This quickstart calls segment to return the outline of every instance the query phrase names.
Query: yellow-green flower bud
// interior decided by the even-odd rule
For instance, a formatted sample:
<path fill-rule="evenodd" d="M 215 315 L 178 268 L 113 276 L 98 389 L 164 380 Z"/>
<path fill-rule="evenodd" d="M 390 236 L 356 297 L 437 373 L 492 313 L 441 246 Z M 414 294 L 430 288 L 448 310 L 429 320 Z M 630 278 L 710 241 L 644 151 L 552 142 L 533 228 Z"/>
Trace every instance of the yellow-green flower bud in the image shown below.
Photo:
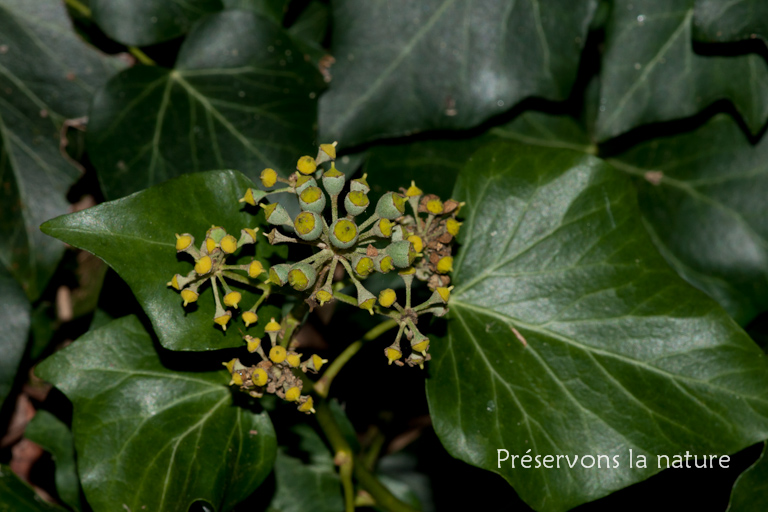
<path fill-rule="evenodd" d="M 325 195 L 319 187 L 315 186 L 311 186 L 306 188 L 299 194 L 298 198 L 300 206 L 303 210 L 318 213 L 322 213 L 326 205 L 326 199 Z"/>
<path fill-rule="evenodd" d="M 259 228 L 253 228 L 255 229 L 247 228 L 241 229 L 241 234 L 240 239 L 237 243 L 238 247 L 246 244 L 255 243 L 257 240 L 257 233 L 259 230 Z"/>
<path fill-rule="evenodd" d="M 367 311 L 373 316 L 373 308 L 376 302 L 376 297 L 358 282 L 354 282 L 357 290 L 357 295 L 358 307 Z"/>
<path fill-rule="evenodd" d="M 300 412 L 311 413 L 315 413 L 315 409 L 313 407 L 313 398 L 310 396 L 308 396 L 305 402 L 300 405 L 299 404 L 298 411 Z"/>
<path fill-rule="evenodd" d="M 238 202 L 244 202 L 252 206 L 256 206 L 257 203 L 267 195 L 264 191 L 257 189 L 248 188 L 242 198 L 240 198 Z"/>
<path fill-rule="evenodd" d="M 416 254 L 412 242 L 405 240 L 391 243 L 385 250 L 386 254 L 392 257 L 394 265 L 398 268 L 407 268 L 412 264 L 416 256 Z"/>
<path fill-rule="evenodd" d="M 435 198 L 427 201 L 426 207 L 428 212 L 435 215 L 443 214 L 443 202 L 439 199 Z"/>
<path fill-rule="evenodd" d="M 243 384 L 243 379 L 241 371 L 236 371 L 231 374 L 231 378 L 230 385 L 234 384 L 238 386 L 242 386 Z"/>
<path fill-rule="evenodd" d="M 229 373 L 232 373 L 234 369 L 235 363 L 239 361 L 238 360 L 237 358 L 234 358 L 227 362 L 223 362 L 222 365 L 224 365 Z"/>
<path fill-rule="evenodd" d="M 260 174 L 260 180 L 262 184 L 265 188 L 271 188 L 276 184 L 278 176 L 276 171 L 271 168 L 265 168 Z"/>
<path fill-rule="evenodd" d="M 360 276 L 364 278 L 371 274 L 374 270 L 374 262 L 372 258 L 368 256 L 360 254 L 355 254 L 352 259 L 352 266 L 355 272 Z"/>
<path fill-rule="evenodd" d="M 264 369 L 260 368 L 256 368 L 253 373 L 251 377 L 252 382 L 257 386 L 262 387 L 266 385 L 268 381 L 268 374 Z"/>
<path fill-rule="evenodd" d="M 313 286 L 316 280 L 316 271 L 312 266 L 306 263 L 295 263 L 288 274 L 288 283 L 295 289 L 299 291 L 303 291 Z"/>
<path fill-rule="evenodd" d="M 450 256 L 443 256 L 438 262 L 436 266 L 437 272 L 443 274 L 448 273 L 453 271 L 453 258 Z"/>
<path fill-rule="evenodd" d="M 195 291 L 189 289 L 185 289 L 181 291 L 181 297 L 183 300 L 183 306 L 187 306 L 190 303 L 196 302 L 199 298 L 199 294 Z"/>
<path fill-rule="evenodd" d="M 336 142 L 335 142 L 331 144 L 321 144 L 319 147 L 318 155 L 315 160 L 319 164 L 329 160 L 336 160 Z"/>
<path fill-rule="evenodd" d="M 248 327 L 253 324 L 255 324 L 258 320 L 258 316 L 255 312 L 251 311 L 247 311 L 242 314 L 242 318 L 244 322 L 246 327 Z"/>
<path fill-rule="evenodd" d="M 208 254 L 212 254 L 216 248 L 216 242 L 212 238 L 208 237 L 204 240 L 206 252 Z"/>
<path fill-rule="evenodd" d="M 367 179 L 367 174 L 364 174 L 361 178 L 355 179 L 350 182 L 350 190 L 355 191 L 360 191 L 366 194 L 370 192 L 370 187 L 367 182 L 366 177 Z"/>
<path fill-rule="evenodd" d="M 304 362 L 302 367 L 306 373 L 307 369 L 316 373 L 321 369 L 324 364 L 328 363 L 328 360 L 322 358 L 316 354 L 313 354 L 308 360 Z"/>
<path fill-rule="evenodd" d="M 271 334 L 278 333 L 281 329 L 281 324 L 276 321 L 274 317 L 272 317 L 264 329 L 266 333 Z"/>
<path fill-rule="evenodd" d="M 333 299 L 332 291 L 330 287 L 324 287 L 316 292 L 315 297 L 318 302 L 322 306 Z"/>
<path fill-rule="evenodd" d="M 315 172 L 317 167 L 314 159 L 310 156 L 303 156 L 298 160 L 296 168 L 302 174 L 307 175 L 311 174 Z"/>
<path fill-rule="evenodd" d="M 214 322 L 222 327 L 223 330 L 226 331 L 227 324 L 231 318 L 231 312 L 225 310 L 224 314 L 221 315 L 214 318 Z"/>
<path fill-rule="evenodd" d="M 237 249 L 237 241 L 234 236 L 230 235 L 226 235 L 220 242 L 221 248 L 225 253 L 230 254 L 234 253 Z"/>
<path fill-rule="evenodd" d="M 454 218 L 450 218 L 446 220 L 446 228 L 447 232 L 454 236 L 458 235 L 460 227 L 463 223 L 459 222 Z"/>
<path fill-rule="evenodd" d="M 356 216 L 364 212 L 369 205 L 369 200 L 366 194 L 361 191 L 351 191 L 346 195 L 344 203 L 346 211 L 349 215 Z"/>
<path fill-rule="evenodd" d="M 299 398 L 301 394 L 301 390 L 299 387 L 293 386 L 295 387 L 290 387 L 285 393 L 285 400 L 290 401 L 297 401 Z"/>
<path fill-rule="evenodd" d="M 241 292 L 233 291 L 226 294 L 223 299 L 224 304 L 228 307 L 232 307 L 237 308 L 239 303 L 242 299 Z"/>
<path fill-rule="evenodd" d="M 301 354 L 299 354 L 295 352 L 288 352 L 287 358 L 286 359 L 288 363 L 291 367 L 297 368 L 300 366 L 301 362 Z"/>
<path fill-rule="evenodd" d="M 256 352 L 259 347 L 261 343 L 261 339 L 259 338 L 255 338 L 251 336 L 246 336 L 245 338 L 247 346 L 248 353 L 252 353 Z"/>
<path fill-rule="evenodd" d="M 398 346 L 393 345 L 389 347 L 384 350 L 385 354 L 388 360 L 388 364 L 391 365 L 394 361 L 398 360 L 402 357 L 402 353 Z"/>
<path fill-rule="evenodd" d="M 213 262 L 210 256 L 202 256 L 196 263 L 194 268 L 195 272 L 199 275 L 204 275 L 209 273 L 212 269 Z"/>
<path fill-rule="evenodd" d="M 405 199 L 402 195 L 391 192 L 388 192 L 381 197 L 376 206 L 376 213 L 382 218 L 393 220 L 403 215 L 405 207 Z"/>
<path fill-rule="evenodd" d="M 189 248 L 193 245 L 194 241 L 194 237 L 187 233 L 180 235 L 176 234 L 176 248 L 177 252 L 181 252 Z"/>
<path fill-rule="evenodd" d="M 345 249 L 352 247 L 358 240 L 358 229 L 356 224 L 352 220 L 344 218 L 339 218 L 330 226 L 330 241 L 336 248 Z"/>
<path fill-rule="evenodd" d="M 288 279 L 288 275 L 291 266 L 288 264 L 278 264 L 271 267 L 269 271 L 269 281 L 274 284 L 279 286 L 283 286 L 287 283 Z"/>
<path fill-rule="evenodd" d="M 311 176 L 300 175 L 296 178 L 295 187 L 296 194 L 301 194 L 306 188 L 311 187 L 316 187 L 317 183 L 315 179 Z"/>
<path fill-rule="evenodd" d="M 315 240 L 321 236 L 323 231 L 323 221 L 319 214 L 311 211 L 304 211 L 299 213 L 294 220 L 294 229 L 297 235 L 302 239 L 306 241 L 311 241 Z"/>
<path fill-rule="evenodd" d="M 392 235 L 392 222 L 388 219 L 380 219 L 374 223 L 372 229 L 375 236 L 383 238 L 390 238 Z"/>
<path fill-rule="evenodd" d="M 290 217 L 284 207 L 276 202 L 265 205 L 261 205 L 265 212 L 266 221 L 274 225 L 292 225 Z"/>
<path fill-rule="evenodd" d="M 449 287 L 438 287 L 435 291 L 435 292 L 439 297 L 442 301 L 444 303 L 448 303 L 450 296 L 451 290 L 453 289 L 453 285 Z"/>
<path fill-rule="evenodd" d="M 390 288 L 388 288 L 381 291 L 378 298 L 380 304 L 384 307 L 388 308 L 392 306 L 396 302 L 397 298 L 396 291 Z"/>
<path fill-rule="evenodd" d="M 412 352 L 406 360 L 406 362 L 409 366 L 413 366 L 418 365 L 422 369 L 424 369 L 425 357 L 421 355 L 416 352 Z"/>
<path fill-rule="evenodd" d="M 412 181 L 410 186 L 407 190 L 405 195 L 407 196 L 405 197 L 415 197 L 423 195 L 423 191 L 415 185 L 415 181 Z"/>
<path fill-rule="evenodd" d="M 416 352 L 420 352 L 425 355 L 429 347 L 429 338 L 425 336 L 419 332 L 416 332 L 411 340 L 411 346 L 412 350 Z"/>
<path fill-rule="evenodd" d="M 409 241 L 413 244 L 414 249 L 416 253 L 421 253 L 423 249 L 423 241 L 421 237 L 417 235 L 411 235 L 406 239 Z"/>
<path fill-rule="evenodd" d="M 374 266 L 376 270 L 381 273 L 385 274 L 389 272 L 394 269 L 394 265 L 392 257 L 384 253 L 380 253 L 377 257 L 374 258 Z"/>
<path fill-rule="evenodd" d="M 344 187 L 345 181 L 345 175 L 332 165 L 331 169 L 325 172 L 322 177 L 322 182 L 325 189 L 330 196 L 338 196 Z"/>
<path fill-rule="evenodd" d="M 257 260 L 253 260 L 249 265 L 248 270 L 248 274 L 250 278 L 255 278 L 262 274 L 265 270 L 261 262 Z"/>
<path fill-rule="evenodd" d="M 279 345 L 276 345 L 270 349 L 269 358 L 273 363 L 278 364 L 282 363 L 287 358 L 287 352 L 285 348 Z"/>
<path fill-rule="evenodd" d="M 175 274 L 170 282 L 169 281 L 166 285 L 178 290 L 182 289 L 179 283 L 179 278 L 183 278 L 184 277 L 179 274 Z"/>

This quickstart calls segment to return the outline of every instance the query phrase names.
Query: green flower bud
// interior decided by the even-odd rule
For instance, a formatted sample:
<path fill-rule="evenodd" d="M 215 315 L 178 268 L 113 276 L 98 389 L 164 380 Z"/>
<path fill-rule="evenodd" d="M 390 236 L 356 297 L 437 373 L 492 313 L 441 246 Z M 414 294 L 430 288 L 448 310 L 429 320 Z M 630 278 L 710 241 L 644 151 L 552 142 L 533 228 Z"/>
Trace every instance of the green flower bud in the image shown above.
<path fill-rule="evenodd" d="M 286 284 L 288 280 L 288 274 L 290 270 L 291 265 L 283 263 L 272 266 L 269 271 L 269 281 L 279 286 L 282 286 Z"/>
<path fill-rule="evenodd" d="M 394 265 L 399 268 L 407 268 L 412 264 L 416 256 L 416 253 L 411 242 L 404 240 L 400 240 L 402 241 L 394 242 L 387 247 L 385 249 L 386 254 L 392 257 Z"/>
<path fill-rule="evenodd" d="M 419 332 L 416 332 L 411 340 L 411 347 L 414 352 L 420 352 L 425 355 L 429 347 L 429 338 L 425 336 Z"/>
<path fill-rule="evenodd" d="M 376 212 L 381 218 L 393 220 L 403 215 L 405 210 L 405 199 L 402 195 L 391 192 L 388 192 L 381 197 L 376 206 Z"/>
<path fill-rule="evenodd" d="M 370 192 L 370 187 L 366 180 L 368 174 L 364 174 L 361 178 L 355 179 L 350 182 L 350 190 L 354 191 L 358 191 L 362 192 L 366 194 Z"/>
<path fill-rule="evenodd" d="M 388 219 L 380 219 L 373 224 L 372 230 L 374 235 L 378 237 L 385 238 L 390 238 L 392 235 L 393 226 L 392 222 Z"/>
<path fill-rule="evenodd" d="M 360 276 L 364 278 L 371 274 L 375 269 L 374 262 L 372 258 L 366 255 L 360 254 L 355 254 L 352 259 L 352 267 L 356 273 Z"/>
<path fill-rule="evenodd" d="M 297 194 L 301 194 L 306 188 L 313 186 L 317 186 L 317 182 L 314 178 L 310 176 L 301 175 L 296 179 L 295 188 Z"/>
<path fill-rule="evenodd" d="M 325 195 L 319 187 L 311 186 L 304 189 L 298 196 L 300 206 L 303 210 L 318 213 L 322 213 L 326 205 L 326 199 Z"/>
<path fill-rule="evenodd" d="M 384 253 L 380 253 L 377 257 L 374 258 L 374 267 L 376 271 L 385 274 L 389 272 L 394 269 L 394 263 L 392 257 Z"/>
<path fill-rule="evenodd" d="M 256 206 L 257 203 L 267 195 L 267 193 L 259 189 L 248 188 L 244 196 L 237 201 L 240 202 L 244 202 L 252 206 Z"/>
<path fill-rule="evenodd" d="M 356 224 L 351 220 L 344 218 L 339 218 L 330 226 L 330 241 L 336 248 L 345 249 L 352 247 L 358 240 L 358 229 Z"/>
<path fill-rule="evenodd" d="M 182 235 L 176 235 L 176 251 L 180 252 L 184 251 L 189 248 L 194 244 L 194 238 L 191 234 L 185 233 Z"/>
<path fill-rule="evenodd" d="M 404 239 L 404 233 L 401 225 L 397 224 L 392 227 L 392 230 L 391 241 L 394 242 L 400 241 Z"/>
<path fill-rule="evenodd" d="M 299 214 L 294 221 L 294 228 L 297 235 L 302 239 L 306 241 L 312 241 L 317 239 L 322 233 L 323 222 L 319 214 L 311 211 L 304 211 Z"/>
<path fill-rule="evenodd" d="M 266 205 L 261 205 L 265 212 L 265 216 L 268 223 L 275 225 L 292 225 L 290 217 L 284 207 L 277 202 Z"/>
<path fill-rule="evenodd" d="M 314 285 L 317 276 L 315 270 L 311 265 L 304 263 L 297 263 L 292 266 L 288 274 L 288 282 L 293 288 L 299 291 L 304 291 Z"/>
<path fill-rule="evenodd" d="M 356 216 L 364 212 L 370 203 L 366 194 L 360 191 L 351 191 L 346 195 L 344 203 L 346 211 L 349 215 Z"/>
<path fill-rule="evenodd" d="M 345 183 L 345 175 L 333 166 L 329 170 L 324 173 L 322 177 L 322 181 L 324 188 L 330 196 L 339 195 L 343 188 Z"/>
<path fill-rule="evenodd" d="M 219 246 L 222 240 L 227 234 L 226 229 L 225 231 L 222 227 L 214 226 L 207 231 L 206 236 L 211 239 L 215 242 L 216 246 Z"/>

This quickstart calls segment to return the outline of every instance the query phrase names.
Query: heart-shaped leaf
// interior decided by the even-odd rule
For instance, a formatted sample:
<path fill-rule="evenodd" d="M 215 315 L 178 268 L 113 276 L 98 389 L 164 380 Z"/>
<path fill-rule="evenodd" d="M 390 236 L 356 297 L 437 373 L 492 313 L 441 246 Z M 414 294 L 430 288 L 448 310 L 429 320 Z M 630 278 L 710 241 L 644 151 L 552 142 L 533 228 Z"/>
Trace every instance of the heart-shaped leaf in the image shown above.
<path fill-rule="evenodd" d="M 659 472 L 657 455 L 732 453 L 768 436 L 768 362 L 762 352 L 716 303 L 678 277 L 655 250 L 643 227 L 630 181 L 598 158 L 571 151 L 498 143 L 477 152 L 460 175 L 453 195 L 466 203 L 466 220 L 460 235 L 461 251 L 456 261 L 447 338 L 433 343 L 432 377 L 427 384 L 430 409 L 437 433 L 451 455 L 504 476 L 526 502 L 538 510 L 561 511 L 598 498 Z M 527 454 L 559 469 L 521 468 L 521 457 Z M 510 459 L 499 462 L 497 450 L 507 450 Z M 647 456 L 647 467 L 638 467 L 637 455 Z M 628 461 L 632 449 L 634 468 Z"/>
<path fill-rule="evenodd" d="M 236 201 L 253 183 L 237 171 L 212 171 L 185 175 L 125 198 L 105 203 L 83 211 L 53 219 L 42 226 L 44 232 L 74 246 L 90 251 L 108 263 L 128 284 L 150 319 L 162 346 L 174 350 L 211 350 L 244 345 L 234 321 L 225 333 L 213 324 L 215 305 L 210 288 L 203 288 L 199 299 L 187 312 L 178 293 L 166 285 L 176 273 L 185 275 L 193 269 L 193 259 L 175 255 L 175 233 L 191 233 L 200 244 L 211 225 L 220 226 L 238 238 L 241 228 L 261 226 L 264 221 L 261 213 L 255 218 Z M 280 316 L 278 310 L 265 308 L 259 312 L 259 322 L 247 332 L 259 337 L 271 316 Z M 267 266 L 267 258 L 275 249 L 259 234 L 255 255 Z M 250 308 L 251 304 L 244 299 L 241 307 Z M 243 262 L 251 260 L 248 255 Z"/>
<path fill-rule="evenodd" d="M 719 0 L 696 0 L 694 15 L 694 34 L 696 38 L 706 41 L 735 41 L 753 38 L 757 36 L 768 40 L 768 4 L 762 0 L 733 0 L 726 2 Z"/>
<path fill-rule="evenodd" d="M 759 131 L 768 115 L 768 67 L 763 58 L 757 54 L 724 57 L 697 55 L 692 48 L 693 0 L 616 0 L 606 31 L 605 53 L 602 61 L 600 103 L 596 129 L 597 139 L 602 140 L 618 135 L 643 124 L 665 121 L 691 116 L 717 100 L 726 98 L 732 102 L 753 132 Z"/>
<path fill-rule="evenodd" d="M 764 445 L 762 454 L 756 462 L 739 476 L 734 485 L 729 503 L 728 512 L 761 512 L 768 509 L 768 458 L 766 455 L 767 445 Z"/>
<path fill-rule="evenodd" d="M 121 509 L 186 512 L 195 500 L 208 501 L 219 511 L 227 511 L 254 491 L 272 469 L 276 448 L 276 437 L 267 413 L 255 414 L 233 404 L 233 396 L 227 384 L 230 377 L 226 371 L 192 372 L 170 369 L 163 365 L 153 340 L 136 317 L 128 316 L 114 321 L 102 328 L 88 333 L 71 345 L 42 362 L 37 368 L 37 374 L 63 391 L 74 404 L 73 429 L 82 483 L 88 502 L 96 512 Z"/>
<path fill-rule="evenodd" d="M 37 444 L 50 453 L 55 464 L 55 480 L 56 490 L 60 499 L 75 511 L 83 510 L 80 501 L 80 484 L 75 461 L 75 450 L 73 436 L 67 425 L 49 412 L 44 410 L 38 410 L 33 418 L 27 425 L 24 432 L 25 437 Z"/>
<path fill-rule="evenodd" d="M 48 512 L 53 511 L 60 512 L 64 512 L 65 509 L 56 506 L 45 501 L 27 484 L 18 478 L 7 465 L 0 465 L 0 496 L 2 496 L 2 501 L 0 501 L 0 512 L 16 512 L 20 511 L 29 512 Z"/>
<path fill-rule="evenodd" d="M 590 20 L 597 5 L 596 1 L 551 0 L 545 3 L 494 1 L 478 4 L 468 0 L 391 0 L 387 2 L 363 2 L 343 0 L 332 3 L 333 53 L 336 61 L 331 70 L 333 77 L 329 90 L 320 100 L 320 130 L 324 140 L 339 140 L 346 147 L 377 138 L 399 136 L 427 130 L 472 127 L 509 108 L 530 95 L 560 100 L 567 97 L 573 82 Z"/>
<path fill-rule="evenodd" d="M 23 356 L 27 342 L 30 325 L 31 306 L 20 286 L 4 268 L 0 265 L 0 322 L 3 326 L 0 330 L 0 405 L 1 407 L 12 388 L 19 364 Z"/>
<path fill-rule="evenodd" d="M 271 20 L 246 11 L 227 11 L 210 16 L 198 23 L 185 40 L 173 70 L 156 67 L 136 67 L 114 77 L 94 98 L 87 140 L 90 156 L 97 169 L 104 194 L 109 198 L 120 197 L 188 172 L 227 168 L 238 169 L 255 179 L 265 167 L 271 167 L 286 175 L 294 170 L 298 156 L 314 150 L 314 126 L 316 118 L 316 96 L 322 86 L 318 73 L 292 44 L 287 33 Z"/>
<path fill-rule="evenodd" d="M 610 162 L 618 168 L 634 176 L 646 225 L 656 244 L 671 265 L 687 280 L 713 297 L 740 323 L 745 324 L 768 307 L 768 166 L 768 140 L 764 138 L 752 145 L 736 122 L 727 115 L 719 115 L 696 131 L 639 144 Z"/>
<path fill-rule="evenodd" d="M 65 157 L 61 144 L 61 134 L 65 124 L 80 125 L 87 112 L 88 104 L 96 88 L 100 87 L 117 69 L 117 59 L 107 58 L 84 43 L 75 33 L 62 2 L 57 0 L 0 0 L 0 261 L 18 280 L 31 300 L 39 298 L 63 253 L 63 244 L 41 234 L 37 226 L 46 220 L 66 212 L 69 204 L 64 195 L 79 176 L 79 172 Z"/>

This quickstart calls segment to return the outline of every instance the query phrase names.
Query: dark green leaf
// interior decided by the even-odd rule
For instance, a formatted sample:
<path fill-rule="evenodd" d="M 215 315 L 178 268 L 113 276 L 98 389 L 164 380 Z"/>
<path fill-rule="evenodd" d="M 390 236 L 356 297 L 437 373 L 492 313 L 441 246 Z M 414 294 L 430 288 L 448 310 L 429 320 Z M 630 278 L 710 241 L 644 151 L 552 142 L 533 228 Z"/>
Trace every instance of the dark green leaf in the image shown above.
<path fill-rule="evenodd" d="M 643 124 L 672 120 L 693 115 L 716 100 L 727 99 L 732 102 L 752 131 L 757 133 L 768 115 L 768 70 L 765 60 L 757 54 L 730 57 L 700 56 L 693 52 L 691 37 L 694 0 L 616 0 L 606 32 L 606 40 L 601 72 L 601 97 L 596 129 L 597 139 L 602 140 L 618 135 Z"/>
<path fill-rule="evenodd" d="M 768 509 L 768 458 L 766 455 L 766 445 L 764 445 L 762 453 L 758 461 L 739 476 L 734 485 L 731 496 L 729 505 L 728 512 L 762 512 Z"/>
<path fill-rule="evenodd" d="M 244 327 L 239 320 L 230 323 L 230 328 L 224 334 L 213 322 L 215 307 L 211 287 L 203 288 L 199 299 L 187 313 L 183 307 L 179 293 L 166 285 L 176 273 L 185 275 L 194 267 L 192 258 L 175 255 L 175 234 L 189 232 L 200 244 L 211 225 L 221 226 L 238 237 L 242 228 L 259 226 L 263 221 L 263 213 L 256 218 L 236 201 L 253 183 L 237 171 L 212 171 L 204 173 L 188 174 L 125 198 L 105 203 L 83 211 L 53 219 L 42 226 L 43 231 L 72 245 L 90 251 L 108 263 L 128 284 L 149 317 L 162 346 L 174 350 L 210 350 L 244 345 L 236 327 Z M 270 315 L 281 316 L 266 309 L 260 316 L 259 323 L 248 330 L 251 335 L 259 336 Z M 267 265 L 264 255 L 273 250 L 264 237 L 257 245 L 257 256 Z M 242 307 L 249 308 L 252 303 L 247 303 L 245 293 Z"/>
<path fill-rule="evenodd" d="M 24 433 L 25 437 L 34 442 L 50 453 L 55 464 L 55 479 L 56 489 L 60 499 L 75 511 L 83 510 L 80 501 L 80 486 L 75 459 L 75 448 L 72 434 L 66 424 L 45 410 L 38 410 L 33 418 L 27 425 Z"/>
<path fill-rule="evenodd" d="M 17 369 L 25 351 L 30 325 L 30 304 L 22 289 L 14 279 L 4 268 L 0 265 L 0 323 L 1 327 L 0 332 L 0 407 L 10 392 L 17 374 Z"/>
<path fill-rule="evenodd" d="M 39 512 L 58 511 L 63 512 L 63 509 L 46 502 L 27 484 L 18 478 L 11 470 L 8 466 L 0 465 L 0 512 Z"/>
<path fill-rule="evenodd" d="M 275 23 L 250 12 L 230 11 L 210 16 L 196 25 L 183 44 L 174 70 L 151 67 L 139 67 L 128 70 L 115 77 L 95 96 L 88 133 L 89 153 L 98 171 L 104 195 L 110 198 L 120 197 L 184 173 L 211 169 L 234 168 L 255 179 L 265 167 L 271 167 L 286 175 L 294 170 L 299 156 L 314 152 L 315 97 L 321 86 L 318 72 L 305 62 L 284 31 Z"/>
<path fill-rule="evenodd" d="M 500 138 L 525 144 L 539 146 L 547 148 L 555 148 L 570 149 L 591 154 L 596 154 L 597 150 L 582 126 L 573 118 L 566 116 L 560 116 L 534 111 L 526 111 L 507 124 L 490 130 L 490 134 Z"/>
<path fill-rule="evenodd" d="M 740 323 L 745 324 L 756 315 L 768 308 L 768 168 L 768 141 L 765 137 L 753 147 L 736 122 L 728 116 L 721 114 L 696 131 L 639 144 L 610 163 L 634 176 L 646 225 L 657 247 L 681 276 L 716 299 Z"/>
<path fill-rule="evenodd" d="M 221 0 L 184 0 L 183 2 L 163 0 L 93 0 L 92 5 L 93 18 L 103 31 L 111 38 L 126 45 L 142 46 L 154 44 L 174 38 L 187 32 L 192 24 L 204 15 L 221 10 L 223 6 Z"/>
<path fill-rule="evenodd" d="M 733 0 L 729 1 L 715 0 L 696 0 L 694 15 L 694 37 L 706 41 L 734 41 L 753 38 L 757 36 L 768 40 L 768 4 L 763 0 Z"/>
<path fill-rule="evenodd" d="M 591 1 L 550 0 L 546 2 L 512 2 L 497 0 L 477 4 L 469 0 L 394 0 L 386 2 L 362 2 L 347 0 L 332 3 L 333 53 L 336 61 L 331 69 L 332 79 L 329 90 L 320 101 L 320 130 L 324 140 L 338 140 L 347 147 L 376 138 L 398 136 L 433 129 L 455 129 L 472 127 L 509 108 L 530 95 L 565 100 L 573 83 L 589 23 L 598 2 Z"/>
<path fill-rule="evenodd" d="M 476 153 L 460 175 L 453 196 L 466 202 L 467 219 L 460 234 L 461 252 L 455 263 L 455 285 L 447 337 L 433 344 L 432 376 L 427 383 L 428 398 L 436 432 L 452 456 L 500 474 L 512 484 L 520 496 L 538 510 L 560 511 L 597 498 L 658 473 L 657 454 L 729 454 L 768 436 L 768 363 L 764 354 L 716 303 L 675 275 L 654 248 L 643 227 L 630 182 L 598 158 L 571 151 L 498 143 Z M 510 455 L 608 455 L 612 469 L 576 467 L 549 471 L 497 462 L 497 449 L 507 449 Z M 629 450 L 648 457 L 648 469 L 629 468 Z"/>
<path fill-rule="evenodd" d="M 20 283 L 31 300 L 40 296 L 62 254 L 64 245 L 40 234 L 38 226 L 46 220 L 66 212 L 69 206 L 64 195 L 80 174 L 64 157 L 60 143 L 61 132 L 66 121 L 86 115 L 89 102 L 96 88 L 100 87 L 116 69 L 115 59 L 108 59 L 87 45 L 75 35 L 62 2 L 57 0 L 0 0 L 0 263 L 8 268 Z"/>
<path fill-rule="evenodd" d="M 277 22 L 281 23 L 290 0 L 222 0 L 225 9 L 232 10 L 248 10 L 271 18 Z"/>
<path fill-rule="evenodd" d="M 295 22 L 291 26 L 288 31 L 294 43 L 315 66 L 320 66 L 320 60 L 329 53 L 321 44 L 324 39 L 328 29 L 329 13 L 329 9 L 328 5 L 318 0 L 312 0 Z"/>
<path fill-rule="evenodd" d="M 310 510 L 314 512 L 338 512 L 344 508 L 341 492 L 341 484 L 332 455 L 319 436 L 307 425 L 300 425 L 293 429 L 293 433 L 299 436 L 299 442 L 291 445 L 291 450 L 279 449 L 275 465 L 275 472 L 277 487 L 275 495 L 268 509 L 269 512 L 302 512 Z M 301 459 L 290 455 L 296 451 L 305 454 L 309 462 L 305 463 Z"/>
<path fill-rule="evenodd" d="M 155 345 L 136 317 L 128 316 L 87 334 L 65 349 L 53 355 L 38 366 L 37 374 L 63 391 L 74 404 L 73 429 L 82 484 L 89 503 L 96 512 L 121 509 L 186 512 L 195 500 L 205 500 L 221 511 L 227 511 L 254 491 L 271 470 L 276 450 L 275 432 L 266 413 L 255 414 L 233 404 L 232 392 L 227 386 L 229 376 L 225 370 L 210 372 L 187 372 L 168 369 L 162 364 Z"/>

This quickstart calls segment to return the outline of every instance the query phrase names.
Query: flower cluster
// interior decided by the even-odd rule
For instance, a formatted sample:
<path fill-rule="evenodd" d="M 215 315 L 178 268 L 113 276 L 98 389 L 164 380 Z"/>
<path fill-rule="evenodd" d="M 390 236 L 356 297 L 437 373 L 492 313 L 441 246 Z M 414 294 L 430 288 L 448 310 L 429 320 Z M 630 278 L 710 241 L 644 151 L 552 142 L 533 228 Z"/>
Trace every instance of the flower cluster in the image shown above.
<path fill-rule="evenodd" d="M 289 350 L 277 343 L 278 337 L 282 337 L 285 332 L 281 325 L 272 318 L 265 328 L 265 332 L 270 338 L 271 344 L 268 354 L 263 350 L 261 339 L 246 335 L 245 339 L 249 353 L 256 353 L 261 357 L 261 361 L 256 365 L 244 366 L 237 357 L 224 364 L 231 375 L 230 385 L 235 385 L 253 397 L 260 398 L 266 393 L 274 394 L 287 401 L 297 403 L 299 411 L 309 414 L 315 412 L 312 396 L 301 394 L 303 386 L 302 379 L 295 374 L 294 370 L 315 373 L 328 361 L 312 354 L 306 361 L 301 361 L 302 354 Z"/>
<path fill-rule="evenodd" d="M 194 244 L 196 239 L 190 234 L 176 235 L 176 252 L 189 254 L 195 260 L 194 268 L 185 276 L 177 273 L 167 285 L 179 291 L 185 306 L 198 300 L 201 287 L 206 281 L 210 281 L 216 306 L 213 321 L 225 331 L 233 313 L 229 308 L 238 309 L 243 296 L 240 292 L 231 290 L 226 279 L 246 285 L 253 284 L 248 278 L 255 279 L 265 272 L 263 264 L 256 259 L 245 265 L 227 265 L 226 259 L 244 245 L 256 243 L 258 228 L 243 228 L 238 240 L 221 227 L 213 226 L 208 230 L 199 250 Z M 250 309 L 241 314 L 247 328 L 258 320 L 256 310 L 269 294 L 269 286 L 259 285 L 262 295 Z M 220 297 L 219 283 L 223 289 L 224 295 Z M 245 272 L 247 276 L 236 273 L 235 271 Z"/>

